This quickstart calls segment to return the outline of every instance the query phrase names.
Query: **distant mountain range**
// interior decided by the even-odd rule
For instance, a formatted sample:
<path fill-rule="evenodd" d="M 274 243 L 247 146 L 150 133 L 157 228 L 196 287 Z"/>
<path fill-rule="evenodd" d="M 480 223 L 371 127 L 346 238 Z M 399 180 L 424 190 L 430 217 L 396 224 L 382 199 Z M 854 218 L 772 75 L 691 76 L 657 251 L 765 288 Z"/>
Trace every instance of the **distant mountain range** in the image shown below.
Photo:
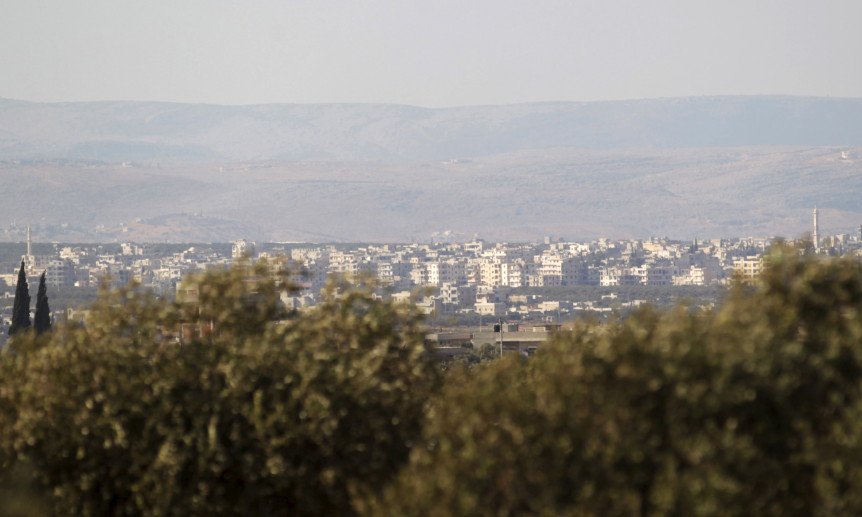
<path fill-rule="evenodd" d="M 283 104 L 234 106 L 141 102 L 101 102 L 37 103 L 0 99 L 0 159 L 76 159 L 110 161 L 155 161 L 346 160 L 423 161 L 474 157 L 552 147 L 569 147 L 587 149 L 732 147 L 767 145 L 804 146 L 862 146 L 862 99 L 761 96 L 734 96 L 598 102 L 531 103 L 499 106 L 475 106 L 433 109 L 386 104 Z"/>
<path fill-rule="evenodd" d="M 862 219 L 862 99 L 767 97 L 712 97 L 583 103 L 548 103 L 432 109 L 391 105 L 284 105 L 224 106 L 137 102 L 49 103 L 0 100 L 0 240 L 19 240 L 23 225 L 33 224 L 36 239 L 88 241 L 226 241 L 239 238 L 300 241 L 395 241 L 472 238 L 475 234 L 492 239 L 531 240 L 547 235 L 571 238 L 668 236 L 677 238 L 782 235 L 794 238 L 809 230 L 812 207 L 820 207 L 823 232 L 854 232 Z"/>

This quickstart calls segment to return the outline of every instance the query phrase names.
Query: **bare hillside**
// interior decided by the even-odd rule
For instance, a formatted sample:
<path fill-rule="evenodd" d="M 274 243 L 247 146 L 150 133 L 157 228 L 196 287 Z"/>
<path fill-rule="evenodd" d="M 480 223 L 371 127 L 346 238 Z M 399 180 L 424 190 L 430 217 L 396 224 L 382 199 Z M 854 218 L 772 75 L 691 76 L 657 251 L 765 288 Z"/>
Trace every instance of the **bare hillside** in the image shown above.
<path fill-rule="evenodd" d="M 20 223 L 0 240 L 17 240 L 22 223 L 32 223 L 39 239 L 195 241 L 223 241 L 238 238 L 303 241 L 385 241 L 426 240 L 443 235 L 518 240 L 537 239 L 547 234 L 572 238 L 672 236 L 681 238 L 735 236 L 798 236 L 809 229 L 811 208 L 819 206 L 824 232 L 854 231 L 862 221 L 862 148 L 760 146 L 739 148 L 624 150 L 590 150 L 563 148 L 519 151 L 469 159 L 419 162 L 367 162 L 327 161 L 133 165 L 75 162 L 7 162 L 0 164 L 0 188 L 5 200 L 0 206 L 0 220 Z"/>

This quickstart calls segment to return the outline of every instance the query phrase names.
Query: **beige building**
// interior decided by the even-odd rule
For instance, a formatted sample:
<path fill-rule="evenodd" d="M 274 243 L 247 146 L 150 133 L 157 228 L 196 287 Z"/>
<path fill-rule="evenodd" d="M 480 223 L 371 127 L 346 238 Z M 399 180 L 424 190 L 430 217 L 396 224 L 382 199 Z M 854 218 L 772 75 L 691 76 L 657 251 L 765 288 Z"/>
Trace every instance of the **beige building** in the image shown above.
<path fill-rule="evenodd" d="M 760 256 L 749 256 L 745 257 L 735 257 L 733 261 L 733 268 L 735 273 L 740 275 L 745 280 L 752 280 L 759 276 L 763 269 L 763 258 Z"/>
<path fill-rule="evenodd" d="M 476 313 L 481 315 L 500 316 L 505 315 L 506 309 L 505 304 L 486 300 L 481 300 L 476 302 L 474 306 Z"/>

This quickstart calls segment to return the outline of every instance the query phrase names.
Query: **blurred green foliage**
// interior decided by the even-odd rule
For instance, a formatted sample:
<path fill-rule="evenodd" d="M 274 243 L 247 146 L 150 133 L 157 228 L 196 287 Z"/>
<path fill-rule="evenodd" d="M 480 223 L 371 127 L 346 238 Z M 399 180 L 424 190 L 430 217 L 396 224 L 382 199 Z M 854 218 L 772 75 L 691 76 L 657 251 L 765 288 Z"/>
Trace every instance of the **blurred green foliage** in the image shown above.
<path fill-rule="evenodd" d="M 0 513 L 106 514 L 475 515 L 860 515 L 862 504 L 862 263 L 851 259 L 823 259 L 782 248 L 772 255 L 759 283 L 732 287 L 721 307 L 710 311 L 681 307 L 667 312 L 645 307 L 624 319 L 601 324 L 585 322 L 559 336 L 529 359 L 513 355 L 493 361 L 493 346 L 481 347 L 442 374 L 423 342 L 421 320 L 414 307 L 377 300 L 372 288 L 332 283 L 321 306 L 298 314 L 286 314 L 277 299 L 290 288 L 290 279 L 263 264 L 207 273 L 193 280 L 194 295 L 167 304 L 136 288 L 102 293 L 85 328 L 59 327 L 46 336 L 19 335 L 0 356 L 0 473 L 0 496 Z M 176 332 L 191 324 L 193 332 Z"/>
<path fill-rule="evenodd" d="M 278 296 L 292 287 L 283 275 L 274 275 L 266 265 L 246 266 L 203 274 L 192 282 L 198 286 L 198 303 L 166 303 L 137 288 L 102 293 L 85 328 L 59 327 L 44 337 L 29 333 L 16 338 L 0 358 L 0 468 L 4 472 L 25 464 L 54 515 L 163 514 L 343 514 L 351 512 L 351 496 L 378 490 L 406 460 L 411 443 L 420 433 L 427 400 L 437 386 L 438 368 L 429 361 L 415 309 L 408 305 L 377 301 L 371 288 L 332 285 L 322 304 L 310 312 L 286 320 Z M 179 345 L 174 329 L 185 322 L 208 330 Z"/>
<path fill-rule="evenodd" d="M 367 514 L 412 515 L 862 515 L 862 396 L 862 267 L 857 259 L 822 260 L 785 250 L 775 252 L 758 286 L 736 286 L 720 309 L 706 312 L 681 308 L 663 313 L 646 307 L 625 320 L 599 326 L 585 324 L 560 337 L 527 361 L 514 356 L 453 376 L 430 411 L 422 442 L 413 450 L 409 464 L 381 496 L 362 503 Z"/>

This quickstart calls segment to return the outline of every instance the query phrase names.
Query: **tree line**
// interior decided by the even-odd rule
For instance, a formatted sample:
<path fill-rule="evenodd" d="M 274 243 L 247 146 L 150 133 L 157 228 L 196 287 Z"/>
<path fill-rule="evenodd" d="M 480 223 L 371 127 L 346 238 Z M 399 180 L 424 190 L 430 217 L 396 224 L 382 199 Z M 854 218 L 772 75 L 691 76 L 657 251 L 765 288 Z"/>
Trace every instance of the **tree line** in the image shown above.
<path fill-rule="evenodd" d="M 136 287 L 101 294 L 85 326 L 57 326 L 51 333 L 20 332 L 0 355 L 0 470 L 5 476 L 0 497 L 33 512 L 61 514 L 465 515 L 862 515 L 862 264 L 856 259 L 821 259 L 783 249 L 772 254 L 758 284 L 734 286 L 715 310 L 681 306 L 668 311 L 645 307 L 626 318 L 598 324 L 583 321 L 527 359 L 518 356 L 439 367 L 424 340 L 422 319 L 413 306 L 378 299 L 370 287 L 332 283 L 318 306 L 296 315 L 284 312 L 278 295 L 292 287 L 289 279 L 260 264 L 204 273 L 195 279 L 197 300 L 166 302 Z M 179 345 L 179 328 L 191 329 Z"/>
<path fill-rule="evenodd" d="M 51 330 L 52 324 L 50 307 L 48 301 L 46 281 L 46 272 L 41 273 L 38 288 L 34 318 L 31 324 L 30 311 L 31 299 L 24 261 L 22 259 L 18 275 L 14 299 L 12 316 L 8 333 L 10 337 L 18 333 L 33 327 L 37 334 L 42 334 Z"/>

